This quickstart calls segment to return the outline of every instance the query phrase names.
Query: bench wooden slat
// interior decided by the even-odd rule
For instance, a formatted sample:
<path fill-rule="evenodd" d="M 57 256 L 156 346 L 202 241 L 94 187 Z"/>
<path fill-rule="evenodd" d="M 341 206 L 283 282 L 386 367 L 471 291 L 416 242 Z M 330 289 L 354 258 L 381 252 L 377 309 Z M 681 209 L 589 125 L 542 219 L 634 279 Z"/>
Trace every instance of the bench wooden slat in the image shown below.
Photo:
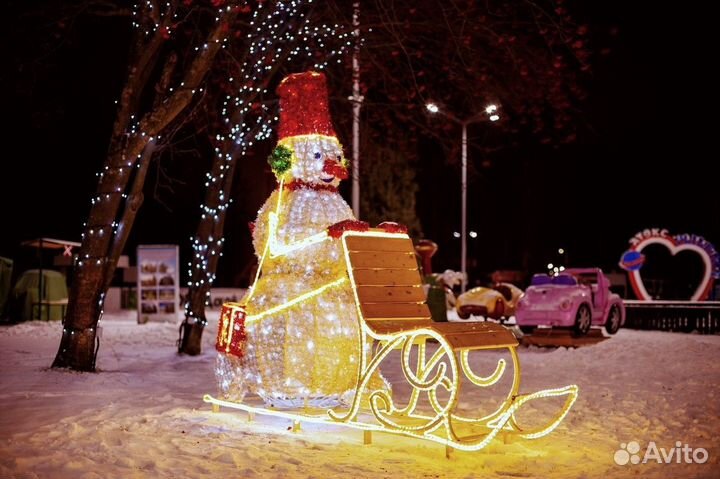
<path fill-rule="evenodd" d="M 509 329 L 495 323 L 475 322 L 463 323 L 447 322 L 434 322 L 430 320 L 406 319 L 397 319 L 393 320 L 371 320 L 366 322 L 369 328 L 377 334 L 393 334 L 413 331 L 419 329 L 431 329 L 441 334 L 448 342 L 453 350 L 472 349 L 486 349 L 502 347 L 512 347 L 518 345 L 518 341 Z"/>
<path fill-rule="evenodd" d="M 367 285 L 398 286 L 412 286 L 421 284 L 421 279 L 417 269 L 397 268 L 384 268 L 382 269 L 353 269 L 353 275 L 357 286 Z"/>
<path fill-rule="evenodd" d="M 414 248 L 411 239 L 398 237 L 394 238 L 366 236 L 348 236 L 345 240 L 347 245 L 348 251 L 369 251 L 402 252 L 413 252 Z"/>
<path fill-rule="evenodd" d="M 491 348 L 507 346 L 518 346 L 518 341 L 512 332 L 500 324 L 489 322 L 437 322 L 433 324 L 433 329 L 441 333 L 448 341 L 454 349 L 476 349 Z"/>
<path fill-rule="evenodd" d="M 350 260 L 355 268 L 417 268 L 417 262 L 414 253 L 363 251 L 349 251 Z"/>
<path fill-rule="evenodd" d="M 429 309 L 426 304 L 414 303 L 361 303 L 361 309 L 366 320 L 389 319 L 430 319 L 431 315 Z"/>
<path fill-rule="evenodd" d="M 420 285 L 415 286 L 358 286 L 357 291 L 359 299 L 362 305 L 367 302 L 371 303 L 378 302 L 422 302 L 426 300 L 426 294 L 424 290 Z"/>
<path fill-rule="evenodd" d="M 348 249 L 349 268 L 355 281 L 358 299 L 367 327 L 376 334 L 389 335 L 408 332 L 419 329 L 429 329 L 438 333 L 449 343 L 453 350 L 503 348 L 517 346 L 518 342 L 513 333 L 502 325 L 490 322 L 433 322 L 427 304 L 412 243 L 409 238 L 375 237 L 361 234 L 345 236 L 345 243 Z"/>
<path fill-rule="evenodd" d="M 371 320 L 366 322 L 367 326 L 373 331 L 378 334 L 391 334 L 410 331 L 418 329 L 431 328 L 433 323 L 430 319 L 405 319 L 403 320 Z"/>

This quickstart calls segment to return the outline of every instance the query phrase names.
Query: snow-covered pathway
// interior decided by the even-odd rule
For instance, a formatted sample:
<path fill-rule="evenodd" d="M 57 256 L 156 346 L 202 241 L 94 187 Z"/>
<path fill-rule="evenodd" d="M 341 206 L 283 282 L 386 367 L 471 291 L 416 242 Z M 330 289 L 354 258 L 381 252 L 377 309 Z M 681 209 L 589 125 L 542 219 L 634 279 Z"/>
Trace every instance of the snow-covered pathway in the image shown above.
<path fill-rule="evenodd" d="M 361 432 L 341 427 L 304 424 L 301 433 L 291 433 L 282 419 L 262 418 L 248 424 L 243 413 L 226 411 L 214 415 L 202 399 L 203 393 L 216 391 L 213 374 L 216 313 L 204 335 L 204 355 L 194 358 L 176 355 L 177 326 L 173 324 L 137 324 L 132 313 L 109 315 L 101 323 L 103 330 L 97 375 L 49 370 L 62 331 L 59 323 L 31 322 L 0 328 L 0 478 L 244 478 L 248 477 L 391 478 L 537 477 L 541 478 L 720 477 L 720 337 L 644 331 L 621 330 L 616 337 L 593 346 L 574 350 L 520 349 L 524 391 L 578 383 L 581 395 L 566 419 L 554 432 L 542 439 L 504 444 L 498 440 L 482 451 L 472 453 L 456 452 L 447 460 L 442 445 L 385 434 L 375 434 L 373 445 L 363 446 Z M 709 457 L 705 464 L 615 464 L 614 457 L 622 442 L 638 441 L 642 455 L 650 440 L 667 451 L 678 442 L 707 450 Z M 461 404 L 469 408 L 490 404 L 492 397 L 464 389 Z M 396 384 L 401 384 L 401 371 L 387 368 L 383 372 Z M 555 404 L 536 405 L 530 412 L 549 413 Z"/>

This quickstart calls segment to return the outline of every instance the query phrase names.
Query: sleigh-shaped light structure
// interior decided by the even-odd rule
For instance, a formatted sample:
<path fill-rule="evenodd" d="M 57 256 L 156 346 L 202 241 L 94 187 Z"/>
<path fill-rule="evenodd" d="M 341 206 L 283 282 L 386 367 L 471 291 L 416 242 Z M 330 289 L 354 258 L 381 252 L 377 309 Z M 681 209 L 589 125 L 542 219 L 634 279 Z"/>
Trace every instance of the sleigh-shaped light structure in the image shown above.
<path fill-rule="evenodd" d="M 482 449 L 499 434 L 505 439 L 514 436 L 530 439 L 540 437 L 552 431 L 562 421 L 577 398 L 578 388 L 573 385 L 526 394 L 520 394 L 520 366 L 516 350 L 518 342 L 512 332 L 500 324 L 488 322 L 433 322 L 427 307 L 411 239 L 405 234 L 371 230 L 366 232 L 345 231 L 341 237 L 349 279 L 352 285 L 358 316 L 360 362 L 354 397 L 348 406 L 322 410 L 307 407 L 291 410 L 266 407 L 261 401 L 246 397 L 242 402 L 226 401 L 207 395 L 203 398 L 217 410 L 222 406 L 245 410 L 252 416 L 256 413 L 284 417 L 292 420 L 296 428 L 303 422 L 342 424 L 365 431 L 365 442 L 370 443 L 372 431 L 395 433 L 445 444 L 448 452 L 453 449 L 472 451 Z M 458 408 L 462 387 L 488 388 L 510 382 L 509 390 L 496 409 L 488 414 L 475 416 Z M 550 419 L 531 427 L 524 427 L 516 420 L 515 413 L 528 401 L 550 397 L 564 397 L 564 402 Z M 373 389 L 379 369 L 399 355 L 402 371 L 411 391 L 401 403 L 386 389 Z M 489 375 L 483 376 L 472 370 L 470 355 L 485 350 L 506 350 L 512 363 L 512 380 L 501 383 L 509 364 L 504 358 L 499 359 Z"/>

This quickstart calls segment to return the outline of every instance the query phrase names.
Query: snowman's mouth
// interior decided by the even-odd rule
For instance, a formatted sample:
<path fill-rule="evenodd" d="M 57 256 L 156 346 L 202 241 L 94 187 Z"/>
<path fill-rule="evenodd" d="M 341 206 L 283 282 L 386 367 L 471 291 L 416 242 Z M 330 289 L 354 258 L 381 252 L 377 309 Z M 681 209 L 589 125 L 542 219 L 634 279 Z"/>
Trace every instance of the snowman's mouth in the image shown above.
<path fill-rule="evenodd" d="M 321 180 L 327 183 L 332 182 L 335 178 L 342 180 L 348 177 L 347 169 L 340 163 L 328 158 L 325 160 L 321 174 L 327 175 L 329 176 L 321 176 Z"/>

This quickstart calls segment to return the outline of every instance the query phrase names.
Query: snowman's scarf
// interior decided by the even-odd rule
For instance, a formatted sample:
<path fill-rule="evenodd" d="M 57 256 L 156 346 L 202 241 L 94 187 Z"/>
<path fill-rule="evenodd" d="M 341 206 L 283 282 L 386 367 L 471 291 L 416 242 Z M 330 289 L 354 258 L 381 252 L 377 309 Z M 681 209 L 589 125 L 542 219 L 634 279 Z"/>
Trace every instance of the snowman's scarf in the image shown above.
<path fill-rule="evenodd" d="M 302 180 L 296 179 L 285 185 L 284 184 L 284 188 L 288 190 L 293 191 L 300 189 L 308 189 L 316 191 L 327 191 L 337 193 L 338 189 L 336 186 L 311 183 Z"/>

